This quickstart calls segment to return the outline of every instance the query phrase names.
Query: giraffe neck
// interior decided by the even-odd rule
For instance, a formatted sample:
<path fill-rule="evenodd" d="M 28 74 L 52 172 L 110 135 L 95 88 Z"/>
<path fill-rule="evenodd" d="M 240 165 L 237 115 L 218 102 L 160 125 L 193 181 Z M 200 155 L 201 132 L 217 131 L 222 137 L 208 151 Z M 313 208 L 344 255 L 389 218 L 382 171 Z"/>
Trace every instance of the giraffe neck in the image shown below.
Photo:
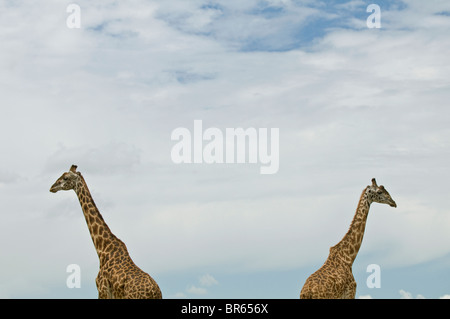
<path fill-rule="evenodd" d="M 101 266 L 106 262 L 111 250 L 117 248 L 118 245 L 122 246 L 123 244 L 111 231 L 100 213 L 94 201 L 83 177 L 80 174 L 80 178 L 75 189 L 77 195 L 92 239 L 100 261 Z"/>
<path fill-rule="evenodd" d="M 337 254 L 340 259 L 351 266 L 355 260 L 361 246 L 364 234 L 367 219 L 371 203 L 368 197 L 367 188 L 362 192 L 358 205 L 357 209 L 349 229 L 348 231 L 339 243 L 330 249 L 333 253 Z"/>

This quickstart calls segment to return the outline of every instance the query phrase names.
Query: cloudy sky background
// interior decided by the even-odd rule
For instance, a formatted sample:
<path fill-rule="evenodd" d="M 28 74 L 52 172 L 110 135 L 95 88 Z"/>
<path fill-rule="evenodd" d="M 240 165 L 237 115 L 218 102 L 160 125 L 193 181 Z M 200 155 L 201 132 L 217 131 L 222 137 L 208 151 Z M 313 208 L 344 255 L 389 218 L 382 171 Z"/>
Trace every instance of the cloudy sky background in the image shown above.
<path fill-rule="evenodd" d="M 113 232 L 126 243 L 134 261 L 157 280 L 165 298 L 297 298 L 306 278 L 325 262 L 329 247 L 337 243 L 347 231 L 361 192 L 374 176 L 389 191 L 399 207 L 372 204 L 363 244 L 353 268 L 358 285 L 357 297 L 388 298 L 439 298 L 450 295 L 450 212 L 448 207 L 450 147 L 450 62 L 450 3 L 446 1 L 292 1 L 288 0 L 210 1 L 102 1 L 101 5 L 86 1 L 75 2 L 81 7 L 81 29 L 71 29 L 66 26 L 68 1 L 0 1 L 0 144 L 2 152 L 0 170 L 1 221 L 0 226 L 0 298 L 96 298 L 97 256 L 74 192 L 49 193 L 50 185 L 73 164 L 77 164 L 88 184 L 99 209 Z M 174 164 L 171 159 L 171 132 L 180 126 L 192 130 L 195 119 L 202 120 L 204 128 L 280 128 L 280 169 L 276 175 L 259 175 L 260 164 Z M 368 29 L 366 7 L 373 2 L 381 7 L 381 29 Z M 81 269 L 81 289 L 68 289 L 66 266 L 77 263 Z M 366 282 L 370 263 L 381 267 L 381 288 L 368 289 Z"/>

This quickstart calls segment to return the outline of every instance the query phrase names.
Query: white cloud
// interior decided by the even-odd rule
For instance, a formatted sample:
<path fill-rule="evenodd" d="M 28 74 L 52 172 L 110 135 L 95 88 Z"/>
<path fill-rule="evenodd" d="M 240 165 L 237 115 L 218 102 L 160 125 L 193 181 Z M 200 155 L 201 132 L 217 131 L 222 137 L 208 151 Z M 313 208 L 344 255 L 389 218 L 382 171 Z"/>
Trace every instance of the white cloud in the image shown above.
<path fill-rule="evenodd" d="M 186 293 L 187 292 L 191 294 L 198 295 L 205 295 L 207 293 L 207 289 L 202 287 L 198 287 L 193 285 L 186 289 Z"/>
<path fill-rule="evenodd" d="M 173 297 L 175 299 L 183 299 L 187 298 L 187 295 L 185 293 L 181 292 L 178 292 L 174 294 Z"/>
<path fill-rule="evenodd" d="M 0 185 L 4 184 L 8 184 L 17 182 L 20 178 L 20 176 L 16 173 L 4 170 L 1 170 L 0 173 Z"/>
<path fill-rule="evenodd" d="M 186 288 L 185 292 L 179 292 L 174 295 L 173 298 L 187 298 L 188 296 L 197 295 L 203 296 L 208 294 L 210 293 L 207 288 L 214 286 L 219 284 L 219 283 L 212 275 L 208 274 L 204 274 L 198 278 L 198 284 L 194 284 L 190 285 Z"/>
<path fill-rule="evenodd" d="M 45 172 L 53 172 L 55 167 L 68 170 L 72 164 L 76 164 L 86 172 L 93 174 L 120 174 L 127 173 L 131 171 L 140 164 L 140 155 L 141 151 L 136 147 L 131 144 L 119 143 L 116 142 L 105 145 L 98 144 L 94 147 L 86 145 L 68 148 L 60 144 L 54 154 L 50 154 L 46 165 Z"/>
<path fill-rule="evenodd" d="M 402 289 L 399 292 L 401 297 L 399 298 L 404 299 L 425 299 L 425 297 L 423 295 L 419 294 L 414 298 L 413 294 Z"/>
<path fill-rule="evenodd" d="M 401 289 L 399 292 L 399 293 L 401 297 L 401 299 L 413 299 L 413 297 L 411 293 Z"/>
<path fill-rule="evenodd" d="M 188 3 L 171 2 L 162 4 L 157 11 L 156 17 L 165 21 L 172 27 L 189 34 L 197 34 L 211 36 L 225 45 L 245 50 L 283 50 L 294 47 L 298 44 L 295 38 L 305 24 L 311 20 L 319 18 L 330 18 L 332 15 L 322 10 L 321 6 L 309 1 L 298 2 L 290 1 L 253 1 L 229 1 L 221 3 L 212 3 L 208 1 L 192 1 Z"/>
<path fill-rule="evenodd" d="M 199 283 L 203 286 L 208 287 L 219 284 L 217 280 L 212 276 L 209 274 L 205 274 L 199 278 Z"/>
<path fill-rule="evenodd" d="M 416 295 L 416 297 L 414 298 L 413 294 L 402 289 L 402 290 L 399 291 L 401 298 L 401 299 L 425 299 L 425 296 L 421 294 Z M 444 295 L 439 297 L 439 299 L 450 299 L 450 294 L 446 294 Z"/>

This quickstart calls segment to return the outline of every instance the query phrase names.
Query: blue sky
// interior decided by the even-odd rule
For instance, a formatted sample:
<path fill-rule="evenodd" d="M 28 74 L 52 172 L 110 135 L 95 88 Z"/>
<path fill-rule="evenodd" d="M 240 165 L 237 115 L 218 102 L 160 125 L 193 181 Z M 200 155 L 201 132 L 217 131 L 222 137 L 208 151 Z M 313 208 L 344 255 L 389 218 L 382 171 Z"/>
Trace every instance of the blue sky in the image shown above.
<path fill-rule="evenodd" d="M 0 262 L 0 298 L 95 298 L 98 260 L 74 192 L 51 194 L 48 190 L 56 179 L 76 163 L 89 185 L 100 211 L 113 232 L 126 243 L 134 261 L 157 280 L 165 298 L 297 298 L 305 279 L 322 265 L 330 247 L 337 243 L 348 229 L 361 192 L 373 177 L 386 187 L 399 206 L 395 209 L 373 203 L 361 249 L 353 267 L 358 286 L 356 298 L 439 298 L 450 295 L 450 243 L 447 181 L 450 161 L 449 98 L 450 5 L 445 1 L 293 1 L 289 0 L 245 1 L 105 1 L 98 5 L 85 1 L 76 2 L 81 8 L 81 29 L 69 29 L 66 24 L 68 2 L 52 1 L 36 4 L 20 1 L 0 3 L 0 89 L 2 116 L 0 120 L 0 142 L 3 152 L 0 169 L 0 200 L 3 206 L 0 230 L 0 249 L 4 257 Z M 204 128 L 280 128 L 280 170 L 274 175 L 261 175 L 256 164 L 174 164 L 170 156 L 174 143 L 170 138 L 172 130 L 183 127 L 193 130 L 194 120 L 202 120 Z M 382 29 L 367 29 L 367 6 L 372 3 L 380 5 Z M 81 269 L 81 289 L 66 287 L 66 266 L 77 263 Z M 370 289 L 365 285 L 369 264 L 380 265 L 382 287 Z"/>

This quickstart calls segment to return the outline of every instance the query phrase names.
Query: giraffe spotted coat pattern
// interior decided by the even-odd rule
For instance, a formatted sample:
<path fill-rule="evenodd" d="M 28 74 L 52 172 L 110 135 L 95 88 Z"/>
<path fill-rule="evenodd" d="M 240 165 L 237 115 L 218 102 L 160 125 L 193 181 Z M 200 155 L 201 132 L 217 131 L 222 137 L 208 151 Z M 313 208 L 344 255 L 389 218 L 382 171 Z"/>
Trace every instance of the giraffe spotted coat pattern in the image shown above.
<path fill-rule="evenodd" d="M 362 243 L 366 223 L 371 203 L 376 202 L 389 205 L 392 207 L 398 207 L 387 191 L 382 185 L 378 186 L 375 179 L 372 179 L 372 185 L 367 186 L 363 191 L 361 195 L 355 215 L 348 231 L 339 243 L 330 248 L 329 256 L 321 268 L 311 275 L 306 281 L 301 291 L 300 296 L 301 299 L 354 299 L 357 285 L 352 272 L 352 266 L 360 248 Z"/>
<path fill-rule="evenodd" d="M 162 299 L 162 294 L 159 287 L 153 278 L 148 274 L 135 265 L 128 252 L 125 244 L 111 232 L 95 204 L 85 181 L 81 173 L 76 171 L 77 167 L 73 164 L 69 171 L 63 174 L 54 184 L 50 189 L 51 192 L 55 193 L 61 190 L 69 190 L 73 189 L 77 195 L 93 242 L 99 258 L 100 265 L 100 269 L 96 279 L 99 299 Z"/>

